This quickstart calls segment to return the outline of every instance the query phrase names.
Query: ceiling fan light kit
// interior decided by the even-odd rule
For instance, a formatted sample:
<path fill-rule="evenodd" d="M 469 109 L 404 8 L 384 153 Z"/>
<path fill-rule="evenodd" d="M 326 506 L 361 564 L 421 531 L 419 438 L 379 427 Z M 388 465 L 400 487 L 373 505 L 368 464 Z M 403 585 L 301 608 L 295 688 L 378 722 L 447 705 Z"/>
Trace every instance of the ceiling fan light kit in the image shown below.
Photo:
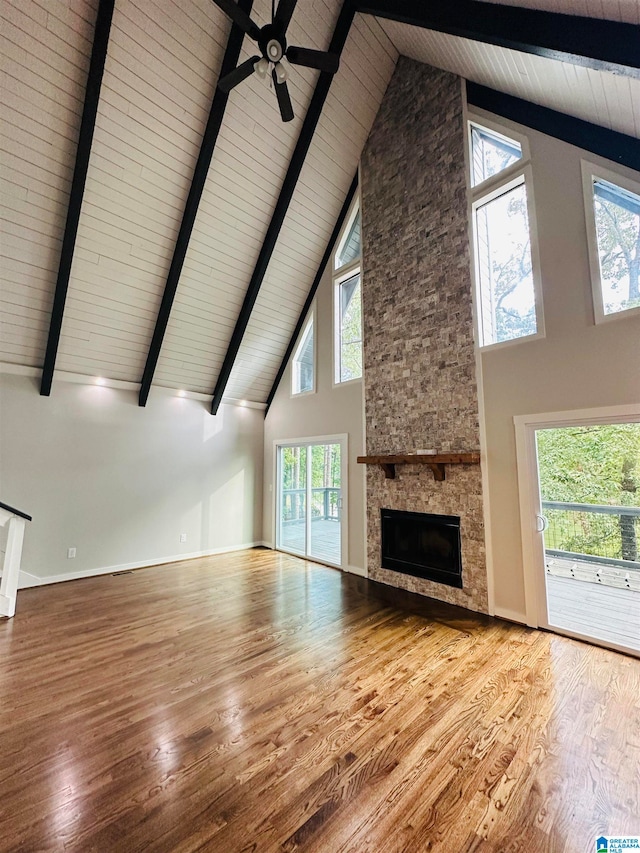
<path fill-rule="evenodd" d="M 278 83 L 284 83 L 288 77 L 288 73 L 285 67 L 280 61 L 275 64 L 274 70 Z"/>
<path fill-rule="evenodd" d="M 262 79 L 266 79 L 266 77 L 269 71 L 270 64 L 268 60 L 261 58 L 255 63 L 254 68 L 255 73 Z"/>
<path fill-rule="evenodd" d="M 218 81 L 218 88 L 227 93 L 253 73 L 264 79 L 270 69 L 282 120 L 286 122 L 295 118 L 286 81 L 289 75 L 287 68 L 281 60 L 285 57 L 291 64 L 304 66 L 333 74 L 337 72 L 339 65 L 339 58 L 337 54 L 287 45 L 286 34 L 297 0 L 280 0 L 270 23 L 261 28 L 232 0 L 214 0 L 217 6 L 259 46 L 262 56 L 254 55 Z"/>

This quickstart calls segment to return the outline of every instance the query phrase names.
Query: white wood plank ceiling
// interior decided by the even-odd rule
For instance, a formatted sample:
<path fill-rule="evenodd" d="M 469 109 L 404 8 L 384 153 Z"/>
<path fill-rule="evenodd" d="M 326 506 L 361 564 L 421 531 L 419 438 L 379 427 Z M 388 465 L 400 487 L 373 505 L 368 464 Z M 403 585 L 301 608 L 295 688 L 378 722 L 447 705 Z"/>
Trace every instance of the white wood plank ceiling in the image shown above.
<path fill-rule="evenodd" d="M 229 25 L 224 15 L 212 2 L 183 3 L 166 0 L 130 0 L 116 4 L 113 19 L 90 164 L 56 368 L 79 373 L 94 373 L 116 379 L 140 381 L 189 186 L 226 42 Z"/>
<path fill-rule="evenodd" d="M 2 82 L 0 87 L 3 121 L 0 159 L 2 208 L 0 274 L 0 360 L 21 365 L 42 366 L 72 174 L 93 36 L 97 0 L 74 3 L 72 8 L 60 2 L 50 10 L 35 2 L 3 2 L 0 6 L 0 36 L 2 48 Z"/>
<path fill-rule="evenodd" d="M 458 37 L 381 19 L 381 25 L 400 53 L 418 61 L 442 68 L 472 81 L 575 117 L 631 136 L 640 137 L 640 79 L 589 68 Z M 554 6 L 574 6 L 579 4 L 567 2 L 562 4 L 557 0 Z"/>
<path fill-rule="evenodd" d="M 156 384 L 210 393 L 219 372 L 319 72 L 295 68 L 289 81 L 296 119 L 283 126 L 268 84 L 254 77 L 232 91 L 204 195 L 199 211 L 155 377 Z M 227 393 L 230 397 L 261 401 L 265 400 L 357 166 L 360 154 L 398 56 L 374 19 L 364 18 L 352 28 L 339 71 L 335 78 L 256 305 Z M 340 7 L 340 3 L 315 3 L 304 17 L 305 0 L 300 1 L 288 31 L 290 43 L 327 49 Z M 270 13 L 270 2 L 256 3 L 254 18 L 261 25 Z M 381 51 L 384 57 L 381 71 L 377 70 Z M 375 50 L 367 47 L 367 38 L 374 42 Z"/>
<path fill-rule="evenodd" d="M 157 384 L 210 393 L 221 365 L 287 169 L 313 90 L 318 72 L 307 69 L 296 70 L 288 83 L 295 114 L 294 121 L 282 124 L 269 81 L 262 81 L 255 75 L 232 91 L 187 254 L 177 294 L 155 376 Z M 337 2 L 308 9 L 303 22 L 300 8 L 290 23 L 289 36 L 293 44 L 310 44 L 326 50 L 338 10 Z M 270 20 L 271 0 L 255 0 L 252 17 L 260 27 Z M 241 62 L 255 52 L 255 45 L 245 38 Z"/>
<path fill-rule="evenodd" d="M 116 0 L 94 137 L 64 317 L 56 370 L 140 383 L 230 25 L 211 0 Z M 357 14 L 227 387 L 226 397 L 265 401 L 359 161 L 359 157 L 400 52 L 500 90 L 635 136 L 640 136 L 640 82 Z M 2 214 L 0 305 L 0 363 L 42 367 L 59 260 L 98 0 L 3 0 L 0 9 L 2 52 L 2 138 L 1 142 Z M 294 67 L 289 83 L 296 118 L 283 125 L 269 83 L 253 77 L 232 91 L 197 216 L 154 379 L 154 384 L 210 394 L 216 381 L 318 77 L 314 70 Z M 291 44 L 327 49 L 342 0 L 299 0 L 287 35 Z M 515 4 L 640 24 L 640 4 L 634 0 L 533 0 Z M 252 15 L 260 25 L 270 19 L 271 0 L 255 0 Z M 256 52 L 246 38 L 241 60 Z"/>

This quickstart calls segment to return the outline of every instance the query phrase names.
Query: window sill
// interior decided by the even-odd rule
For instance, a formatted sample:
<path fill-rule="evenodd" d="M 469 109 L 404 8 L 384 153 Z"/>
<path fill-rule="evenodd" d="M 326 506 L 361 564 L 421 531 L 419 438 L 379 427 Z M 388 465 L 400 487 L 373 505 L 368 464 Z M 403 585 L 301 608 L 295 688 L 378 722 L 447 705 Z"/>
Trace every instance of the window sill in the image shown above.
<path fill-rule="evenodd" d="M 345 380 L 341 382 L 337 382 L 334 380 L 332 387 L 335 388 L 340 388 L 345 386 L 349 386 L 353 385 L 357 383 L 362 383 L 363 378 L 363 376 L 348 380 Z"/>
<path fill-rule="evenodd" d="M 516 345 L 537 340 L 544 339 L 545 335 L 544 331 L 540 331 L 533 334 L 515 338 L 490 344 L 476 346 L 476 348 L 479 353 L 483 353 L 510 347 Z"/>

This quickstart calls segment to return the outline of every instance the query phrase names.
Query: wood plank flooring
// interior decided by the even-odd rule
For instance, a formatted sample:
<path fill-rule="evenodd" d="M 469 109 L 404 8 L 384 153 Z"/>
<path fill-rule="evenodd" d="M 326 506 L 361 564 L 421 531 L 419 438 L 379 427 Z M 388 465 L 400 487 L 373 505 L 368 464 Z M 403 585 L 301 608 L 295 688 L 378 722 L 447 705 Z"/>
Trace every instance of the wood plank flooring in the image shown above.
<path fill-rule="evenodd" d="M 19 592 L 17 617 L 0 623 L 0 850 L 87 853 L 158 851 L 359 853 L 591 853 L 600 834 L 640 834 L 640 661 L 558 636 L 475 615 L 282 554 L 256 550 Z"/>

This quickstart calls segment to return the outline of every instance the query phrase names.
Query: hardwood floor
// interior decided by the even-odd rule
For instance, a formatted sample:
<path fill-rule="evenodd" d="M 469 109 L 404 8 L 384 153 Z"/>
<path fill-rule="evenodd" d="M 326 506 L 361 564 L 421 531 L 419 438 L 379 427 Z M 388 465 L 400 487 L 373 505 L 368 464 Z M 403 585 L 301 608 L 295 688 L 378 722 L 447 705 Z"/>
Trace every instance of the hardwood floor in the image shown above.
<path fill-rule="evenodd" d="M 19 592 L 17 617 L 0 622 L 0 850 L 129 853 L 152 851 L 418 853 L 592 853 L 599 834 L 640 834 L 640 661 L 610 651 L 461 611 L 281 554 L 258 550 Z"/>

